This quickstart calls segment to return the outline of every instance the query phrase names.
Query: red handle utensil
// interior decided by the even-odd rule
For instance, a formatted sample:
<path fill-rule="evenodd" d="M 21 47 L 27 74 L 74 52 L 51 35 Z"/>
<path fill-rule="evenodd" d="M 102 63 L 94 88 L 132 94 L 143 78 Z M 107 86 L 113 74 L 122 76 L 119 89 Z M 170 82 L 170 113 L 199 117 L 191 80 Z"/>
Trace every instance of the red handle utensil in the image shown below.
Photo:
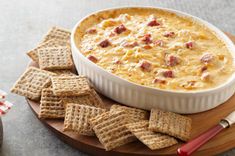
<path fill-rule="evenodd" d="M 179 156 L 189 156 L 195 151 L 208 141 L 222 130 L 225 128 L 219 124 L 215 126 L 210 129 L 204 133 L 200 135 L 191 141 L 187 143 L 178 149 L 177 152 Z"/>
<path fill-rule="evenodd" d="M 197 137 L 185 144 L 177 150 L 177 154 L 180 156 L 189 156 L 198 149 L 204 144 L 224 129 L 231 126 L 235 121 L 235 111 L 228 116 L 220 121 L 220 123 L 201 134 Z"/>

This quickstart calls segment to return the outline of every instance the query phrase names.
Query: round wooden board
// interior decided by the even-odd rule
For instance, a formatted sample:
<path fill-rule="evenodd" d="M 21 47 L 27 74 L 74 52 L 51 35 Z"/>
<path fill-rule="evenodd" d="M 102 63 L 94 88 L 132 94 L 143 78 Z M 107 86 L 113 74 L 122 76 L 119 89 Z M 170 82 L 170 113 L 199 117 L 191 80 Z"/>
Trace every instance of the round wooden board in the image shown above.
<path fill-rule="evenodd" d="M 152 151 L 140 142 L 138 141 L 131 143 L 125 145 L 108 152 L 104 150 L 104 149 L 96 137 L 92 137 L 84 136 L 79 135 L 74 132 L 63 132 L 63 120 L 48 120 L 38 119 L 43 123 L 50 129 L 62 140 L 66 143 L 78 149 L 79 150 L 92 155 L 113 156 L 131 156 L 166 155 L 176 155 L 176 149 L 182 145 L 182 142 L 174 146 L 159 150 Z M 221 105 L 211 110 L 204 112 L 190 115 L 186 115 L 192 118 L 193 123 L 192 128 L 193 126 L 191 138 L 193 138 L 219 122 L 220 120 L 231 112 L 235 110 L 235 95 L 228 100 L 228 101 Z M 207 143 L 198 150 L 195 154 L 199 156 L 208 155 L 213 155 L 221 153 L 230 149 L 235 148 L 235 125 L 225 130 L 220 133 Z M 33 112 L 38 116 L 39 110 L 39 103 L 26 99 Z M 107 106 L 108 107 L 115 102 L 103 96 L 102 98 Z M 233 41 L 235 44 L 235 36 L 227 34 Z M 38 66 L 31 62 L 30 66 Z"/>

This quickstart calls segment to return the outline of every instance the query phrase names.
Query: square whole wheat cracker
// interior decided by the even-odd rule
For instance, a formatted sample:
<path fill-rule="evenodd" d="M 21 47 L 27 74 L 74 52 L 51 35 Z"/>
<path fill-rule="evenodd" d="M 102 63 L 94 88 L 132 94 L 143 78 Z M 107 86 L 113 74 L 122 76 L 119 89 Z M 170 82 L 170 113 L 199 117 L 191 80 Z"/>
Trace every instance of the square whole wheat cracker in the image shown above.
<path fill-rule="evenodd" d="M 64 77 L 54 76 L 52 78 L 52 82 L 53 90 L 54 94 L 58 96 L 74 96 L 85 95 L 89 93 L 90 89 L 91 89 L 89 84 L 90 84 L 88 79 L 84 76 L 68 76 Z"/>
<path fill-rule="evenodd" d="M 70 49 L 68 46 L 61 46 L 59 47 L 49 47 L 42 49 L 38 50 L 39 64 L 40 69 L 50 70 L 63 69 L 72 69 L 74 65 L 73 62 Z"/>
<path fill-rule="evenodd" d="M 70 39 L 71 32 L 68 30 L 64 28 L 56 26 L 55 26 L 51 28 L 44 37 L 43 42 L 45 42 L 51 39 L 55 38 L 59 40 L 67 41 L 71 40 Z"/>
<path fill-rule="evenodd" d="M 91 119 L 90 118 L 90 123 L 96 135 L 101 143 L 104 147 L 106 151 L 107 151 L 111 150 L 115 148 L 131 142 L 137 139 L 136 138 L 126 127 L 126 124 L 129 124 L 128 117 L 124 111 L 120 111 L 115 113 L 106 112 Z"/>
<path fill-rule="evenodd" d="M 94 89 L 92 89 L 87 93 L 89 94 L 84 95 L 67 97 L 63 97 L 62 99 L 63 103 L 65 106 L 66 108 L 66 105 L 70 103 L 83 105 L 87 105 L 99 108 L 103 108 L 105 109 L 106 107 L 102 100 L 99 96 Z"/>
<path fill-rule="evenodd" d="M 92 128 L 89 123 L 89 120 L 94 117 L 105 112 L 106 110 L 104 109 L 93 107 L 85 105 L 81 105 L 70 103 L 69 103 L 66 108 L 66 111 L 64 123 L 64 131 L 73 131 L 78 132 L 78 133 L 83 135 L 94 136 L 94 132 L 92 129 Z"/>
<path fill-rule="evenodd" d="M 51 39 L 38 45 L 37 47 L 33 49 L 28 52 L 27 53 L 28 56 L 34 61 L 38 63 L 39 63 L 38 52 L 39 50 L 44 49 L 50 47 L 57 47 L 64 46 L 68 45 L 68 42 L 67 41 L 59 40 L 55 38 Z"/>
<path fill-rule="evenodd" d="M 143 143 L 147 146 L 152 150 L 160 149 L 171 146 L 175 144 L 177 144 L 177 140 L 175 138 L 168 135 L 163 134 L 154 132 L 148 129 L 149 123 L 149 121 L 147 120 L 137 122 L 128 124 L 126 126 L 128 129 L 130 131 Z"/>
<path fill-rule="evenodd" d="M 128 115 L 129 120 L 130 118 L 130 122 L 137 122 L 143 120 L 148 120 L 149 118 L 149 112 L 145 110 L 129 107 L 115 104 L 111 106 L 110 110 L 111 114 L 113 112 L 121 111 L 125 111 Z"/>
<path fill-rule="evenodd" d="M 50 88 L 46 88 L 42 90 L 42 95 L 40 103 L 40 107 L 39 118 L 64 118 L 65 114 L 65 111 L 64 106 L 60 97 L 54 95 L 52 89 Z"/>
<path fill-rule="evenodd" d="M 39 100 L 41 96 L 42 89 L 50 85 L 51 81 L 51 80 L 50 76 L 54 75 L 53 73 L 33 67 L 29 67 L 21 76 L 16 82 L 14 86 L 12 87 L 11 92 L 19 95 L 24 96 L 32 100 Z"/>
<path fill-rule="evenodd" d="M 152 109 L 151 111 L 149 123 L 149 129 L 154 131 L 170 135 L 180 139 L 184 141 L 188 141 L 190 138 L 191 131 L 192 127 L 192 122 L 191 118 L 177 114 L 172 112 L 168 112 L 157 109 Z"/>

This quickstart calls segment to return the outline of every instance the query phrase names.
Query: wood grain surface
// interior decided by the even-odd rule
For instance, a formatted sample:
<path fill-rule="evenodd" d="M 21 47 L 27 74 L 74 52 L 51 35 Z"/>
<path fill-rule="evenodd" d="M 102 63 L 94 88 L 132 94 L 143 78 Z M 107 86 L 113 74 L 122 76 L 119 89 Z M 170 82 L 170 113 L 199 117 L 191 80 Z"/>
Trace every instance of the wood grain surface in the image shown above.
<path fill-rule="evenodd" d="M 96 137 L 81 136 L 73 132 L 63 132 L 63 120 L 46 120 L 38 119 L 51 130 L 62 140 L 66 143 L 78 149 L 79 150 L 92 155 L 113 156 L 129 156 L 168 155 L 176 155 L 176 149 L 182 145 L 182 142 L 174 146 L 167 148 L 153 151 L 149 149 L 144 145 L 138 141 L 119 147 L 112 151 L 106 152 Z M 211 110 L 204 112 L 190 115 L 186 115 L 192 118 L 193 123 L 192 128 L 193 126 L 192 132 L 191 139 L 213 126 L 217 124 L 220 120 L 231 112 L 235 110 L 235 95 L 233 95 L 228 101 L 221 105 Z M 202 156 L 213 155 L 221 153 L 235 147 L 235 126 L 233 126 L 224 130 L 203 146 L 193 155 L 197 156 Z M 33 112 L 38 116 L 39 108 L 39 103 L 34 102 L 26 99 Z M 109 106 L 115 102 L 107 98 L 102 96 L 102 98 L 107 106 Z M 235 36 L 227 34 L 233 41 L 235 44 Z M 31 64 L 31 66 L 36 66 L 36 64 Z"/>

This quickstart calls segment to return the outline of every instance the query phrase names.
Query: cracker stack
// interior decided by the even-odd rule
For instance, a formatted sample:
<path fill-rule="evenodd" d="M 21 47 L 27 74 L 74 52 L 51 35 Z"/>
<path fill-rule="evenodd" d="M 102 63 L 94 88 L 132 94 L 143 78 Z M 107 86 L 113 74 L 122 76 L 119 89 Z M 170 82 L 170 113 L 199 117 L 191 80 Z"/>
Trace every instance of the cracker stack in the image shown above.
<path fill-rule="evenodd" d="M 21 76 L 12 89 L 12 92 L 17 94 L 22 95 L 32 100 L 40 101 L 40 109 L 39 118 L 64 118 L 65 114 L 65 107 L 67 103 L 74 103 L 78 105 L 88 105 L 101 108 L 105 108 L 103 103 L 99 96 L 93 88 L 92 90 L 91 84 L 87 78 L 83 76 L 78 76 L 72 72 L 72 68 L 74 68 L 74 64 L 71 55 L 71 51 L 69 41 L 71 33 L 67 30 L 63 28 L 57 27 L 52 27 L 49 31 L 45 36 L 40 44 L 35 48 L 27 53 L 30 58 L 34 61 L 38 63 L 40 69 L 33 67 L 28 68 L 26 72 Z"/>
<path fill-rule="evenodd" d="M 30 58 L 39 64 L 40 69 L 33 67 L 29 67 L 16 83 L 11 90 L 12 92 L 26 97 L 32 100 L 40 101 L 40 107 L 39 118 L 50 119 L 64 118 L 64 130 L 69 131 L 88 136 L 96 135 L 103 146 L 108 151 L 131 142 L 138 139 L 152 150 L 164 148 L 176 144 L 177 142 L 176 138 L 186 141 L 190 138 L 191 128 L 191 119 L 171 112 L 167 112 L 156 109 L 151 109 L 150 120 L 148 111 L 115 104 L 111 106 L 110 111 L 106 111 L 106 106 L 96 92 L 90 81 L 84 76 L 79 76 L 72 72 L 74 65 L 71 56 L 71 51 L 69 43 L 70 32 L 65 29 L 57 27 L 53 27 L 45 36 L 42 42 L 34 49 L 27 53 Z"/>

